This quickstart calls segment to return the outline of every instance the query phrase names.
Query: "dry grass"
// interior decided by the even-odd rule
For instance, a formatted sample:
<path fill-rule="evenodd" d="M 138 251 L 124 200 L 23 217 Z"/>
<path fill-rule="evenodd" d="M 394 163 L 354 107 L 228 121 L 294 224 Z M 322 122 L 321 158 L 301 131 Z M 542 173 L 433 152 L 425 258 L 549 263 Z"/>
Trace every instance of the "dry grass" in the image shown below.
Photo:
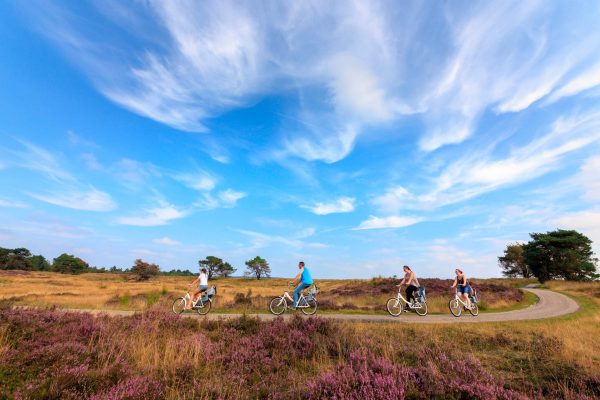
<path fill-rule="evenodd" d="M 6 300 L 25 305 L 42 306 L 56 306 L 65 308 L 132 310 L 144 310 L 156 303 L 169 307 L 172 301 L 186 292 L 187 286 L 195 278 L 191 277 L 163 276 L 144 282 L 136 282 L 128 274 L 92 273 L 77 275 L 67 275 L 46 272 L 0 271 L 0 300 Z M 237 278 L 226 278 L 210 281 L 218 287 L 218 294 L 213 304 L 214 309 L 224 311 L 237 311 L 266 312 L 268 302 L 272 297 L 280 295 L 287 289 L 287 279 L 265 279 L 261 280 Z M 350 285 L 369 285 L 371 280 L 318 280 L 319 293 L 318 298 L 321 303 L 335 304 L 338 312 L 384 312 L 384 305 L 389 297 L 393 297 L 395 293 L 378 295 L 342 296 L 333 296 L 329 293 L 334 289 Z M 428 297 L 428 305 L 431 313 L 447 312 L 447 301 L 452 296 L 449 292 L 447 297 Z M 515 302 L 499 300 L 485 305 L 487 310 L 497 310 L 515 306 Z M 523 280 L 485 280 L 509 286 L 522 285 Z"/>

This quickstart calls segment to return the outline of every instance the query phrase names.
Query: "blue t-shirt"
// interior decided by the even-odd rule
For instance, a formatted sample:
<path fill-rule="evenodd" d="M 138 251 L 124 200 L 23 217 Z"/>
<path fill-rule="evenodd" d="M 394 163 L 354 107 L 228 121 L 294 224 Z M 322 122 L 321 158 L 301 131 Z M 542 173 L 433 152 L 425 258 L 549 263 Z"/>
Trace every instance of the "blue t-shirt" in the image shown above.
<path fill-rule="evenodd" d="M 304 284 L 310 285 L 313 284 L 313 281 L 310 273 L 307 267 L 305 266 L 304 265 L 301 278 L 301 282 Z"/>

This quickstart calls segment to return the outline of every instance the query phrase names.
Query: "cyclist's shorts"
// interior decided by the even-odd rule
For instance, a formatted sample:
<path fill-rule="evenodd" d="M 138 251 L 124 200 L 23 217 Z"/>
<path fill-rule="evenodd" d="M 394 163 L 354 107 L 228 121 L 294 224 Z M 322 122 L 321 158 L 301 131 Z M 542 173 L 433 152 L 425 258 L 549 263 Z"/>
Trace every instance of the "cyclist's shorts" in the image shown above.
<path fill-rule="evenodd" d="M 471 288 L 468 286 L 458 286 L 458 288 L 457 288 L 459 293 L 463 293 L 470 294 L 471 292 Z"/>
<path fill-rule="evenodd" d="M 208 286 L 206 285 L 199 285 L 198 288 L 199 291 L 203 292 L 208 290 Z"/>

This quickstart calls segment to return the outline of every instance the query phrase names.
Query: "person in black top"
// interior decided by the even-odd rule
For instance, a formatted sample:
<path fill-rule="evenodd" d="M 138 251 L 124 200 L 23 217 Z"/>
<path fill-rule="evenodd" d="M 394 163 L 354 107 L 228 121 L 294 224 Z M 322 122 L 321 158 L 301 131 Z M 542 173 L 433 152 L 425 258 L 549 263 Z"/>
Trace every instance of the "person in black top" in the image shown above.
<path fill-rule="evenodd" d="M 471 288 L 468 282 L 467 278 L 464 274 L 463 271 L 457 268 L 455 271 L 456 277 L 452 286 L 451 287 L 453 288 L 457 287 L 457 291 L 462 301 L 466 304 L 469 309 L 471 308 L 470 296 Z"/>

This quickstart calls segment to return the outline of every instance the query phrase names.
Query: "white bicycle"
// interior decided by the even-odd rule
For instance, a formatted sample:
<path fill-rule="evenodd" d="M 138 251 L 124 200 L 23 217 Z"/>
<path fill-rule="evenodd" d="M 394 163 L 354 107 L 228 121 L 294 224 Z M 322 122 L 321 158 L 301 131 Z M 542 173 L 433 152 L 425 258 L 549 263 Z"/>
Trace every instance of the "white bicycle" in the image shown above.
<path fill-rule="evenodd" d="M 316 313 L 317 309 L 317 302 L 316 298 L 317 288 L 314 284 L 306 297 L 302 292 L 300 295 L 297 306 L 305 315 L 312 315 Z M 275 315 L 279 315 L 285 312 L 288 307 L 288 301 L 293 305 L 293 299 L 286 290 L 283 295 L 274 298 L 270 301 L 269 306 L 270 311 Z"/>
<path fill-rule="evenodd" d="M 455 298 L 449 301 L 449 307 L 450 311 L 455 317 L 459 317 L 462 313 L 463 309 L 469 311 L 473 316 L 477 316 L 479 313 L 476 297 L 470 297 L 471 303 L 470 308 L 462 299 L 459 295 L 457 290 L 455 293 Z"/>
<path fill-rule="evenodd" d="M 196 310 L 198 314 L 202 315 L 206 315 L 210 311 L 213 299 L 216 294 L 216 288 L 217 287 L 213 286 L 205 292 L 201 294 L 197 300 L 191 304 L 191 309 Z M 189 292 L 187 292 L 186 295 L 175 300 L 173 304 L 172 309 L 175 314 L 180 314 L 187 309 L 189 304 L 192 300 Z"/>
<path fill-rule="evenodd" d="M 423 316 L 427 315 L 427 306 L 425 292 L 425 288 L 419 288 L 418 292 L 413 303 L 411 303 L 405 299 L 402 295 L 400 286 L 396 298 L 390 298 L 387 302 L 387 311 L 393 316 L 399 316 L 403 311 L 403 309 L 414 310 L 418 315 Z"/>

